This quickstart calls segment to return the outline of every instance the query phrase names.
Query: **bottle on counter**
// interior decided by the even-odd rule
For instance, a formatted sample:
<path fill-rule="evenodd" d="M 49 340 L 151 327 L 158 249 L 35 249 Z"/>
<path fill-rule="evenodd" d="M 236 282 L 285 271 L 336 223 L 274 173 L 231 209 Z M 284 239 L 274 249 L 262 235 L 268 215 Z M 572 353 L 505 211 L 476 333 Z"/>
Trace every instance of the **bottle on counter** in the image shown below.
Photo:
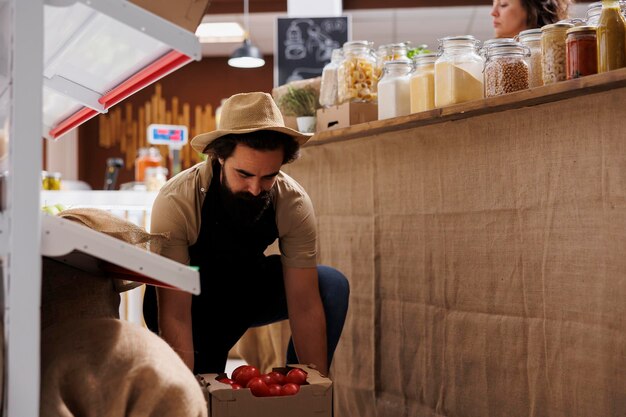
<path fill-rule="evenodd" d="M 486 52 L 485 75 L 485 96 L 491 97 L 505 94 L 527 89 L 529 88 L 529 69 L 526 60 L 529 54 L 528 48 L 516 42 L 504 42 L 500 43 L 494 43 Z"/>
<path fill-rule="evenodd" d="M 567 30 L 566 53 L 567 60 L 566 67 L 567 79 L 572 79 L 597 73 L 597 47 L 596 28 L 593 26 L 579 26 Z"/>
<path fill-rule="evenodd" d="M 331 56 L 331 60 L 323 69 L 321 79 L 319 101 L 321 106 L 326 107 L 330 107 L 338 104 L 338 68 L 343 58 L 343 49 L 334 49 Z"/>
<path fill-rule="evenodd" d="M 409 80 L 412 69 L 412 61 L 408 59 L 403 59 L 399 60 L 385 61 L 383 75 L 378 84 L 378 119 L 381 120 L 410 114 L 410 95 Z"/>
<path fill-rule="evenodd" d="M 529 87 L 531 88 L 538 87 L 543 85 L 542 70 L 541 32 L 541 28 L 537 28 L 533 29 L 530 29 L 520 32 L 518 36 L 518 41 L 524 46 L 528 48 L 530 54 L 527 59 L 527 61 L 529 68 Z"/>
<path fill-rule="evenodd" d="M 351 41 L 344 44 L 343 48 L 344 58 L 341 62 L 338 68 L 338 100 L 339 104 L 352 101 L 359 102 L 376 102 L 377 98 L 377 88 L 378 78 L 376 72 L 376 59 L 372 51 L 370 42 L 366 41 Z"/>
<path fill-rule="evenodd" d="M 542 34 L 541 42 L 542 48 L 542 74 L 543 84 L 546 85 L 566 80 L 567 76 L 566 71 L 566 38 L 567 30 L 575 26 L 569 23 L 555 23 L 546 25 L 541 28 Z"/>
<path fill-rule="evenodd" d="M 602 0 L 602 9 L 597 27 L 598 69 L 599 73 L 626 67 L 626 22 L 621 14 L 620 5 L 618 0 Z"/>
<path fill-rule="evenodd" d="M 439 54 L 435 53 L 416 55 L 412 61 L 414 61 L 414 70 L 410 77 L 409 85 L 410 89 L 410 111 L 413 113 L 435 109 L 435 83 L 434 66 Z"/>
<path fill-rule="evenodd" d="M 139 182 L 143 182 L 145 179 L 145 174 L 146 168 L 151 167 L 160 167 L 162 163 L 162 157 L 159 151 L 156 147 L 151 147 L 149 148 L 140 148 L 138 151 L 138 156 L 135 161 L 135 181 Z"/>
<path fill-rule="evenodd" d="M 470 35 L 465 36 L 453 36 L 440 39 L 440 45 L 442 49 L 442 54 L 435 63 L 435 106 L 440 107 L 484 98 L 484 81 L 483 77 L 484 59 L 478 54 L 479 41 Z"/>

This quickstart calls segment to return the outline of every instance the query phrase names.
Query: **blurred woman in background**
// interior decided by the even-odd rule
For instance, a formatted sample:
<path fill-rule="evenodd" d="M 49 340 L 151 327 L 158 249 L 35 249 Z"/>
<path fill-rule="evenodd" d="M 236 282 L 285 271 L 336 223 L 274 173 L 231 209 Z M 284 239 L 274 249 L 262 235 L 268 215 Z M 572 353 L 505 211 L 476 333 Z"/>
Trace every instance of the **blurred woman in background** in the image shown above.
<path fill-rule="evenodd" d="M 570 0 L 494 0 L 491 13 L 496 38 L 513 37 L 520 32 L 527 29 L 538 28 L 567 18 L 568 14 L 568 8 L 571 2 Z"/>

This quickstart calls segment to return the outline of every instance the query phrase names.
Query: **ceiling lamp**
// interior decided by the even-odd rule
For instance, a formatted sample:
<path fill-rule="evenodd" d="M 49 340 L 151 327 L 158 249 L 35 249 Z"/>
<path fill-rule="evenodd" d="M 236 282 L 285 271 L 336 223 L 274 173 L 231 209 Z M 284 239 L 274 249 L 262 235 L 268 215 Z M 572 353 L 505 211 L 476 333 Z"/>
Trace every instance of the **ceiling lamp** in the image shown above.
<path fill-rule="evenodd" d="M 255 68 L 263 66 L 265 62 L 259 48 L 258 48 L 252 44 L 249 38 L 249 19 L 248 0 L 244 0 L 244 15 L 245 37 L 243 45 L 233 52 L 228 62 L 229 66 L 240 68 Z"/>

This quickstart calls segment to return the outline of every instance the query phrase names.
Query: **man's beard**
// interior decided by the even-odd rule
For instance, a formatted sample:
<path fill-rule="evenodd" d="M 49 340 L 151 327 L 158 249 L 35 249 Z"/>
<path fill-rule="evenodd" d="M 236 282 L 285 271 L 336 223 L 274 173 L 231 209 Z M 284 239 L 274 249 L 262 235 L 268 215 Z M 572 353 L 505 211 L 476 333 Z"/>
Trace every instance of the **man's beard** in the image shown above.
<path fill-rule="evenodd" d="M 271 203 L 270 191 L 262 191 L 257 197 L 248 192 L 238 192 L 234 193 L 229 186 L 225 173 L 222 170 L 220 185 L 220 193 L 225 211 L 236 223 L 246 226 L 252 225 L 258 221 Z"/>

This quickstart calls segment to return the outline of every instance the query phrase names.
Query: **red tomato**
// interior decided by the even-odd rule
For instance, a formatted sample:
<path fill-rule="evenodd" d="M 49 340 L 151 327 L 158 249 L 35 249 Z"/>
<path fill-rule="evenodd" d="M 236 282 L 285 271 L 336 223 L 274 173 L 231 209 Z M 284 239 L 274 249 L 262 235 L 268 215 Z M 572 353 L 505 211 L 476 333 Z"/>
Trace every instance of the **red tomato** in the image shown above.
<path fill-rule="evenodd" d="M 259 377 L 268 385 L 269 385 L 275 382 L 273 380 L 269 374 L 263 374 Z"/>
<path fill-rule="evenodd" d="M 286 376 L 285 381 L 288 383 L 293 383 L 299 385 L 301 385 L 305 383 L 307 378 L 307 373 L 304 371 L 298 368 L 294 368 L 289 371 Z"/>
<path fill-rule="evenodd" d="M 230 379 L 225 377 L 223 378 L 218 379 L 218 383 L 219 382 L 226 384 L 232 385 L 234 381 L 233 381 Z"/>
<path fill-rule="evenodd" d="M 237 372 L 237 368 L 233 373 L 233 380 L 237 383 L 244 387 L 248 385 L 247 384 L 252 378 L 260 376 L 260 372 L 256 367 L 247 365 L 243 367 L 239 367 L 242 368 Z"/>
<path fill-rule="evenodd" d="M 296 395 L 299 391 L 300 389 L 300 385 L 293 383 L 287 383 L 281 387 L 281 395 L 284 396 Z"/>
<path fill-rule="evenodd" d="M 269 395 L 272 396 L 280 396 L 281 394 L 281 385 L 277 384 L 270 384 L 269 386 L 268 384 L 269 391 Z"/>
<path fill-rule="evenodd" d="M 235 390 L 243 389 L 244 388 L 240 385 L 236 383 L 232 383 L 234 384 L 231 384 L 232 389 Z"/>
<path fill-rule="evenodd" d="M 285 383 L 285 375 L 281 373 L 276 371 L 273 371 L 267 374 L 272 380 L 272 383 L 282 385 Z"/>
<path fill-rule="evenodd" d="M 253 395 L 259 397 L 265 397 L 270 395 L 270 390 L 266 383 L 259 377 L 253 377 L 248 383 L 246 387 L 250 389 Z"/>

